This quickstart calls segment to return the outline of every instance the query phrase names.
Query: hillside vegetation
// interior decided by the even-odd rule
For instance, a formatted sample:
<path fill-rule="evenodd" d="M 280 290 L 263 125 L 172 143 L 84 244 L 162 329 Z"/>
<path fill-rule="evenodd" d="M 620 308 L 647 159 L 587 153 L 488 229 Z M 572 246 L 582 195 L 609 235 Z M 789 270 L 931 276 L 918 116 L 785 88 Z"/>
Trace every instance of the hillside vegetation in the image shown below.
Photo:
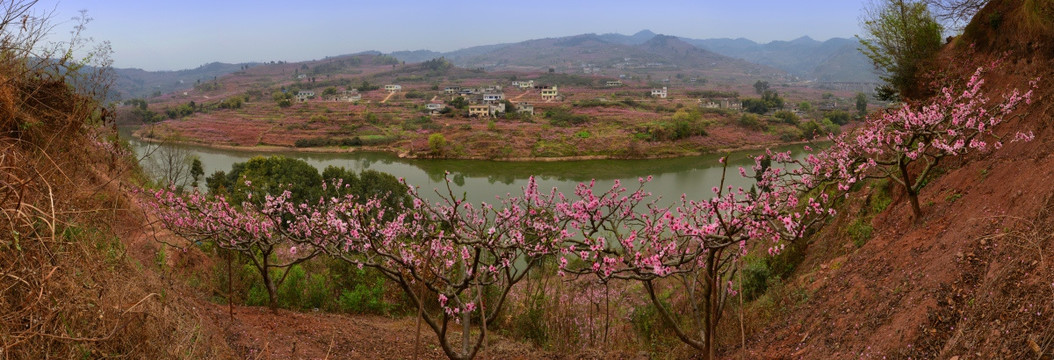
<path fill-rule="evenodd" d="M 31 9 L 32 2 L 13 2 L 5 15 L 20 22 L 2 22 L 0 48 L 0 244 L 0 359 L 91 358 L 223 358 L 231 354 L 210 324 L 202 322 L 193 304 L 167 279 L 145 268 L 149 263 L 135 257 L 129 240 L 143 235 L 143 219 L 131 200 L 126 182 L 138 179 L 138 167 L 110 130 L 112 112 L 97 101 L 105 96 L 105 77 L 78 71 L 89 64 L 70 57 L 50 57 L 51 61 L 43 61 L 37 56 L 63 54 L 46 49 L 35 53 L 44 46 L 33 41 L 49 25 Z M 102 52 L 95 59 L 103 59 L 109 54 Z M 80 38 L 58 46 L 70 46 Z"/>
<path fill-rule="evenodd" d="M 1054 353 L 1054 235 L 1054 189 L 1049 180 L 1054 174 L 1054 130 L 1050 125 L 1054 115 L 1054 3 L 1042 1 L 991 1 L 973 20 L 962 35 L 945 47 L 934 63 L 933 79 L 964 79 L 978 67 L 990 67 L 984 86 L 996 99 L 1009 88 L 1021 88 L 1038 79 L 1032 103 L 1018 110 L 1014 119 L 1001 125 L 998 132 L 1035 131 L 1034 141 L 1010 144 L 997 152 L 946 160 L 920 193 L 923 215 L 916 221 L 910 218 L 910 205 L 904 192 L 886 182 L 869 182 L 857 187 L 848 199 L 839 219 L 813 239 L 797 272 L 774 291 L 747 307 L 748 319 L 772 322 L 755 329 L 742 350 L 730 351 L 728 357 L 769 358 L 848 359 L 1049 359 Z"/>

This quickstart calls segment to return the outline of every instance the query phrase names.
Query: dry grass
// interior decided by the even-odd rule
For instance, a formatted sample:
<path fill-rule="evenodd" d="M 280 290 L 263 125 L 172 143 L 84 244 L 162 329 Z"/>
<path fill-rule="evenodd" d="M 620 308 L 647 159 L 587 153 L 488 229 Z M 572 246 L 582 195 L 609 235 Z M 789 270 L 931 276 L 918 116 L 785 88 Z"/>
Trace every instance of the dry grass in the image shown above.
<path fill-rule="evenodd" d="M 0 241 L 0 359 L 87 358 L 129 357 L 158 359 L 177 358 L 225 358 L 225 345 L 212 338 L 206 322 L 196 315 L 192 304 L 177 295 L 174 288 L 127 257 L 122 238 L 141 228 L 142 221 L 132 210 L 133 203 L 121 189 L 121 180 L 135 164 L 126 163 L 103 147 L 99 129 L 102 123 L 96 102 L 75 92 L 62 81 L 30 76 L 15 78 L 5 73 L 0 80 L 0 235 Z"/>

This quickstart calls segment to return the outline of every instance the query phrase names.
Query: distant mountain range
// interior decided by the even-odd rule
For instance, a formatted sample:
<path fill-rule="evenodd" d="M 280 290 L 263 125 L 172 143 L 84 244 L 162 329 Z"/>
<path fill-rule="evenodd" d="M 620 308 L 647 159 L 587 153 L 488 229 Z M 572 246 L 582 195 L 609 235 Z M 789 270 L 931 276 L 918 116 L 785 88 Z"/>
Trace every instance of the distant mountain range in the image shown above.
<path fill-rule="evenodd" d="M 559 67 L 563 70 L 571 68 L 652 68 L 682 71 L 694 70 L 758 75 L 789 74 L 804 80 L 814 80 L 822 82 L 878 82 L 869 60 L 858 51 L 859 43 L 856 39 L 834 38 L 821 42 L 805 36 L 791 41 L 773 41 L 763 45 L 747 39 L 693 39 L 657 34 L 647 29 L 631 35 L 615 34 L 586 34 L 564 37 L 529 40 L 521 42 L 477 46 L 444 53 L 428 50 L 398 51 L 388 54 L 404 62 L 413 63 L 443 57 L 460 67 L 494 70 L 526 70 Z M 233 64 L 214 62 L 194 69 L 174 71 L 147 71 L 139 69 L 115 69 L 117 79 L 115 88 L 123 99 L 149 96 L 157 92 L 166 93 L 192 88 L 198 80 L 204 81 L 240 70 L 251 63 Z M 362 53 L 381 53 L 370 51 Z"/>
<path fill-rule="evenodd" d="M 605 60 L 622 58 L 657 59 L 685 65 L 702 65 L 729 60 L 713 56 L 718 55 L 778 69 L 803 79 L 825 82 L 878 82 L 878 77 L 873 73 L 870 61 L 858 51 L 859 43 L 856 39 L 834 38 L 821 42 L 805 36 L 791 41 L 778 41 L 762 44 L 746 39 L 695 39 L 662 35 L 646 30 L 631 35 L 613 34 L 589 34 L 474 47 L 443 53 L 428 50 L 400 51 L 388 54 L 407 62 L 417 62 L 439 57 L 445 57 L 460 66 L 476 67 L 483 66 L 541 66 L 564 63 L 594 63 L 603 66 Z M 680 53 L 666 51 L 660 44 L 679 49 Z M 683 44 L 705 51 L 695 51 Z"/>
<path fill-rule="evenodd" d="M 171 71 L 149 71 L 133 68 L 118 68 L 114 70 L 116 76 L 114 89 L 118 92 L 117 96 L 122 99 L 126 99 L 148 97 L 156 92 L 165 93 L 190 89 L 199 81 L 208 81 L 214 78 L 241 70 L 244 66 L 256 64 L 252 63 L 231 64 L 227 63 L 213 62 L 194 69 Z"/>

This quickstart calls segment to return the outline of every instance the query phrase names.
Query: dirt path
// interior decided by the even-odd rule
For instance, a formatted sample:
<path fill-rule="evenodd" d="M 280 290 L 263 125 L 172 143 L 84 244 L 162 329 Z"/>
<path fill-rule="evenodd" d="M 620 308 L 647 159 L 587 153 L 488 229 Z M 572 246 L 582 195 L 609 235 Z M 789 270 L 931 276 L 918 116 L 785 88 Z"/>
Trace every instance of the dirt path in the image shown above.
<path fill-rule="evenodd" d="M 436 101 L 436 100 L 438 97 L 438 95 L 436 95 L 429 101 L 432 102 Z"/>
<path fill-rule="evenodd" d="M 530 93 L 530 91 L 525 91 L 525 92 L 511 99 L 512 100 L 517 100 Z"/>
<path fill-rule="evenodd" d="M 269 132 L 276 128 L 278 125 L 276 124 L 274 125 L 262 132 L 260 134 L 257 139 L 256 144 L 258 145 L 262 144 L 264 136 Z"/>
<path fill-rule="evenodd" d="M 391 92 L 380 102 L 382 103 L 386 103 L 396 92 Z"/>

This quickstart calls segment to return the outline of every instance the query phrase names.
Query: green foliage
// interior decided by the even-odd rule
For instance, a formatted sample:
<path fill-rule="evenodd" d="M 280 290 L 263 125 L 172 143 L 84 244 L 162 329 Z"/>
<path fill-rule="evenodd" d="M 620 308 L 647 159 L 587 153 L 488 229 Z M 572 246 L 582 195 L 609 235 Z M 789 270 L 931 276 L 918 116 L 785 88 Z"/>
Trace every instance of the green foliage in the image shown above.
<path fill-rule="evenodd" d="M 837 134 L 841 132 L 840 128 L 829 119 L 826 118 L 819 122 L 815 121 L 802 121 L 797 127 L 802 131 L 804 138 L 811 139 L 815 137 L 822 137 L 831 134 Z"/>
<path fill-rule="evenodd" d="M 763 81 L 759 80 L 753 85 L 756 93 L 758 94 L 762 94 L 770 89 L 770 85 L 767 81 Z"/>
<path fill-rule="evenodd" d="M 321 193 L 322 178 L 314 167 L 302 160 L 278 156 L 265 157 L 257 156 L 246 162 L 235 163 L 229 173 L 218 171 L 205 180 L 210 192 L 218 194 L 225 194 L 232 203 L 239 204 L 245 201 L 251 201 L 258 204 L 263 202 L 266 195 L 278 195 L 287 189 L 292 193 L 291 200 L 294 204 L 318 199 Z M 251 186 L 245 183 L 251 181 Z"/>
<path fill-rule="evenodd" d="M 749 129 L 756 130 L 760 131 L 765 129 L 765 125 L 760 119 L 757 115 L 750 113 L 745 113 L 738 119 L 737 124 L 740 126 Z"/>
<path fill-rule="evenodd" d="M 416 90 L 410 90 L 404 94 L 404 98 L 409 99 L 424 99 L 429 97 L 426 93 Z"/>
<path fill-rule="evenodd" d="M 411 200 L 405 185 L 392 175 L 374 170 L 364 170 L 357 174 L 352 170 L 341 167 L 327 166 L 322 172 L 322 178 L 328 184 L 324 194 L 328 197 L 335 197 L 345 194 L 353 194 L 359 201 L 364 202 L 368 199 L 376 197 L 380 199 L 385 208 L 395 209 L 410 205 Z M 390 212 L 385 216 L 391 216 Z M 338 179 L 340 185 L 338 190 Z"/>
<path fill-rule="evenodd" d="M 813 107 L 811 103 L 807 101 L 802 101 L 798 106 L 800 111 L 807 112 L 812 111 Z"/>
<path fill-rule="evenodd" d="M 328 87 L 326 87 L 322 92 L 322 96 L 333 96 L 337 94 L 337 88 L 332 86 Z"/>
<path fill-rule="evenodd" d="M 852 117 L 849 113 L 839 110 L 828 112 L 825 116 L 825 120 L 827 120 L 834 124 L 839 125 L 844 125 L 848 123 Z"/>
<path fill-rule="evenodd" d="M 464 97 L 460 96 L 458 96 L 451 100 L 448 105 L 457 109 L 465 109 L 469 104 L 469 103 Z"/>
<path fill-rule="evenodd" d="M 857 218 L 847 226 L 846 230 L 856 247 L 861 247 L 872 237 L 873 228 L 870 224 L 870 217 L 866 218 Z"/>
<path fill-rule="evenodd" d="M 516 337 L 528 340 L 538 346 L 545 346 L 549 341 L 549 329 L 546 323 L 547 312 L 545 310 L 546 297 L 544 293 L 540 293 L 529 296 L 525 301 L 526 305 L 524 311 L 516 315 L 511 318 L 511 331 Z"/>
<path fill-rule="evenodd" d="M 268 294 L 262 282 L 257 281 L 250 287 L 247 293 L 246 297 L 245 304 L 251 306 L 267 306 L 269 302 Z"/>
<path fill-rule="evenodd" d="M 434 122 L 431 117 L 427 116 L 420 116 L 418 117 L 405 119 L 401 127 L 405 130 L 410 131 L 414 131 L 420 129 L 434 130 L 438 130 L 443 127 L 439 124 Z"/>
<path fill-rule="evenodd" d="M 780 277 L 774 276 L 766 258 L 753 256 L 747 256 L 742 261 L 746 264 L 742 270 L 742 288 L 744 299 L 750 301 L 756 299 L 762 295 L 775 283 L 780 281 Z"/>
<path fill-rule="evenodd" d="M 367 313 L 378 314 L 386 314 L 391 310 L 391 305 L 385 302 L 383 298 L 384 290 L 382 281 L 379 281 L 371 285 L 358 284 L 353 288 L 349 290 L 342 290 L 338 302 L 339 310 L 346 312 L 363 314 Z"/>
<path fill-rule="evenodd" d="M 800 118 L 796 114 L 791 111 L 782 110 L 775 113 L 774 116 L 776 119 L 780 120 L 780 122 L 791 125 L 796 125 L 800 122 Z"/>
<path fill-rule="evenodd" d="M 742 106 L 745 111 L 757 114 L 764 114 L 771 110 L 781 109 L 784 105 L 784 101 L 777 92 L 770 90 L 764 90 L 760 99 L 746 99 L 742 100 Z"/>
<path fill-rule="evenodd" d="M 194 89 L 198 91 L 208 92 L 209 91 L 214 91 L 222 89 L 222 85 L 219 82 L 213 81 L 209 82 L 199 83 L 194 86 Z"/>
<path fill-rule="evenodd" d="M 198 187 L 198 183 L 201 178 L 204 174 L 204 171 L 202 163 L 199 157 L 194 156 L 192 160 L 191 165 L 190 174 L 192 178 L 192 186 L 196 188 Z"/>
<path fill-rule="evenodd" d="M 690 90 L 685 92 L 688 97 L 699 98 L 739 98 L 739 93 L 735 91 L 704 90 Z"/>
<path fill-rule="evenodd" d="M 428 140 L 429 148 L 433 154 L 439 155 L 443 154 L 445 148 L 447 144 L 445 137 L 439 133 L 434 133 L 429 136 Z"/>
<path fill-rule="evenodd" d="M 286 270 L 286 274 L 274 274 L 276 279 L 282 279 L 281 283 L 278 287 L 276 292 L 278 304 L 282 308 L 296 309 L 300 308 L 303 301 L 305 280 L 307 275 L 304 269 L 299 265 L 294 265 Z"/>
<path fill-rule="evenodd" d="M 218 107 L 222 109 L 241 109 L 245 101 L 245 97 L 239 95 L 235 95 L 237 96 L 232 96 L 225 99 L 219 102 Z"/>
<path fill-rule="evenodd" d="M 544 115 L 550 122 L 553 126 L 566 127 L 575 126 L 587 123 L 589 121 L 589 117 L 585 115 L 572 113 L 569 109 L 563 108 L 553 108 L 544 112 Z"/>
<path fill-rule="evenodd" d="M 863 93 L 858 93 L 855 97 L 855 104 L 858 115 L 861 118 L 867 115 L 867 108 L 868 102 L 867 95 Z"/>
<path fill-rule="evenodd" d="M 591 133 L 585 130 L 583 130 L 576 133 L 575 132 L 575 137 L 581 138 L 582 139 L 586 139 L 590 137 L 591 137 Z"/>
<path fill-rule="evenodd" d="M 942 27 L 934 18 L 924 1 L 898 0 L 876 0 L 877 2 L 864 13 L 862 26 L 867 38 L 861 39 L 862 51 L 882 73 L 881 78 L 885 83 L 879 90 L 880 99 L 893 100 L 903 97 L 912 98 L 921 95 L 917 83 L 917 76 L 921 73 L 924 62 L 932 57 L 942 46 Z"/>
<path fill-rule="evenodd" d="M 180 105 L 174 108 L 169 108 L 164 110 L 166 116 L 170 119 L 175 119 L 180 118 L 191 115 L 197 110 L 196 104 L 192 101 L 188 103 Z"/>

